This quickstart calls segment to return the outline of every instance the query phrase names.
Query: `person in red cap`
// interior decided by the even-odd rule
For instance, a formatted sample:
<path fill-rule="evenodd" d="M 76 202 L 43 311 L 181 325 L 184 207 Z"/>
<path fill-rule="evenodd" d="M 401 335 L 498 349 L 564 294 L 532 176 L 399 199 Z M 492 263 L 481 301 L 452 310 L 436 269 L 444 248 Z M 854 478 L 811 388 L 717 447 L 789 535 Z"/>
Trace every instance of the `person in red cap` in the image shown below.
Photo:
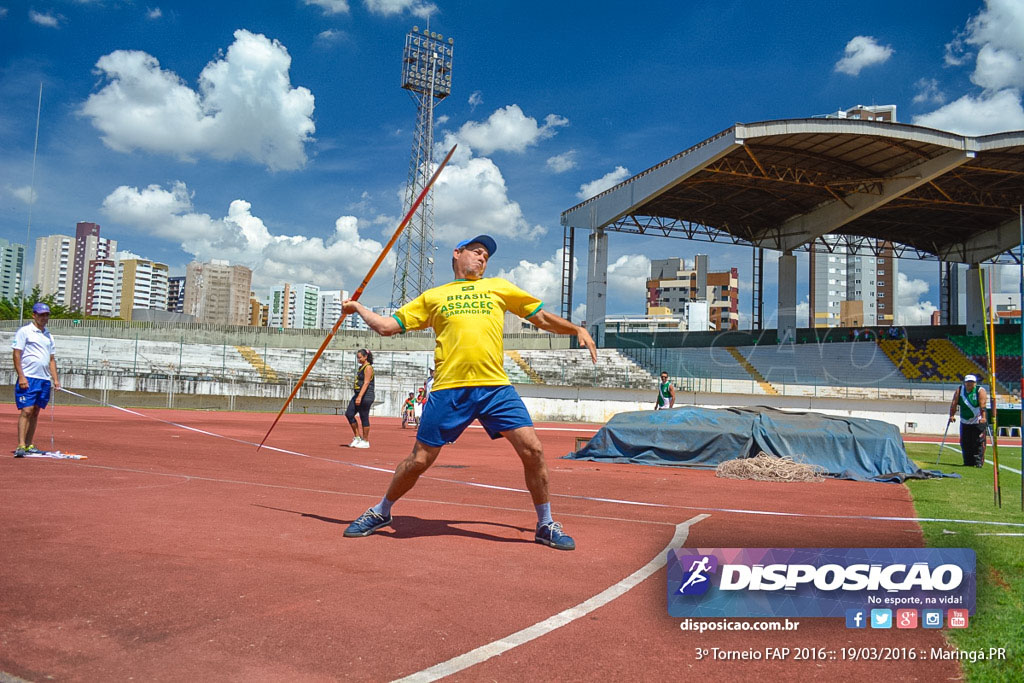
<path fill-rule="evenodd" d="M 15 457 L 41 453 L 33 444 L 39 410 L 45 409 L 50 399 L 52 389 L 60 390 L 55 357 L 55 345 L 51 334 L 46 328 L 50 314 L 49 306 L 41 301 L 33 305 L 32 313 L 33 321 L 18 330 L 12 343 L 14 367 L 18 378 L 14 388 L 16 404 L 20 412 L 18 427 L 19 444 L 14 452 Z"/>
<path fill-rule="evenodd" d="M 492 439 L 507 438 L 522 461 L 526 483 L 538 515 L 534 541 L 560 550 L 574 550 L 575 542 L 551 516 L 548 474 L 541 445 L 528 411 L 504 372 L 503 327 L 505 312 L 510 311 L 548 332 L 575 335 L 597 363 L 596 345 L 587 330 L 543 309 L 543 302 L 502 278 L 484 278 L 485 268 L 497 249 L 494 239 L 484 234 L 458 243 L 452 253 L 453 282 L 426 291 L 388 317 L 377 315 L 353 299 L 343 302 L 345 314 L 358 313 L 374 331 L 384 336 L 431 327 L 436 335 L 434 382 L 424 407 L 412 453 L 398 465 L 384 498 L 348 526 L 345 537 L 365 537 L 392 523 L 391 506 L 414 486 L 420 475 L 432 465 L 444 445 L 454 442 L 470 424 L 477 419 Z"/>
<path fill-rule="evenodd" d="M 949 423 L 955 422 L 958 407 L 960 414 L 960 442 L 964 466 L 983 467 L 985 462 L 984 456 L 986 447 L 986 421 L 985 410 L 988 403 L 988 396 L 985 388 L 977 385 L 977 376 L 968 373 L 964 377 L 963 384 L 955 391 L 950 407 Z"/>

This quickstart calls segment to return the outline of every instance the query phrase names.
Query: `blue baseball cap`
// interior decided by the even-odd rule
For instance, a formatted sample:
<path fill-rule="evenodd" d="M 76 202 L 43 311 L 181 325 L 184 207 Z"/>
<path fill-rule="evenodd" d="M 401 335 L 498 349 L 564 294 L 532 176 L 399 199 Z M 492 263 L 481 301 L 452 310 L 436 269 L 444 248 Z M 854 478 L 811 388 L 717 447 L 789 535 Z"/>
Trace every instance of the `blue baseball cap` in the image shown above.
<path fill-rule="evenodd" d="M 497 247 L 494 239 L 488 235 L 479 235 L 473 238 L 464 240 L 456 245 L 456 249 L 461 249 L 475 242 L 483 245 L 487 249 L 489 257 L 493 257 L 496 252 Z"/>
<path fill-rule="evenodd" d="M 50 313 L 50 308 L 46 303 L 40 302 L 36 302 L 33 306 L 32 310 L 34 314 Z"/>

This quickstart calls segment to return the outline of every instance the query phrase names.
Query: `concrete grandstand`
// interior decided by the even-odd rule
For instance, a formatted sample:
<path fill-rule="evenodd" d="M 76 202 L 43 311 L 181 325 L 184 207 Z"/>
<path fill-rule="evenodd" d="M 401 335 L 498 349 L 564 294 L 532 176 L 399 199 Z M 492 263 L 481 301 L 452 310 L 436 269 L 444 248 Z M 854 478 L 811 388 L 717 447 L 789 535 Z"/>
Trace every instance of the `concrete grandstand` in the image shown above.
<path fill-rule="evenodd" d="M 902 428 L 931 420 L 939 425 L 958 380 L 948 375 L 966 370 L 983 374 L 975 360 L 946 339 L 910 345 L 904 340 L 787 344 L 704 345 L 699 347 L 599 349 L 597 365 L 583 349 L 509 349 L 504 357 L 504 368 L 539 420 L 605 420 L 617 412 L 652 408 L 657 374 L 668 370 L 681 404 L 744 405 L 769 404 L 861 415 L 879 413 Z M 306 347 L 206 343 L 207 331 L 178 332 L 179 340 L 147 339 L 139 329 L 131 338 L 56 333 L 59 369 L 66 388 L 119 405 L 274 410 L 282 402 L 313 355 L 318 337 L 307 335 Z M 432 351 L 400 348 L 374 351 L 378 399 L 375 414 L 397 415 L 407 394 L 422 385 L 433 362 Z M 355 365 L 355 350 L 330 348 L 324 353 L 295 402 L 295 411 L 339 412 L 348 402 Z M 15 379 L 9 355 L 0 360 L 0 369 L 10 384 Z M 892 349 L 916 348 L 916 352 L 893 358 Z M 11 342 L 13 329 L 0 330 L 0 340 Z M 999 384 L 996 395 L 1006 402 L 1005 387 Z M 999 348 L 1008 354 L 1013 348 L 1005 341 Z M 842 408 L 827 402 L 842 398 Z M 1012 377 L 1012 356 L 1005 356 Z M 929 355 L 934 348 L 944 351 L 940 356 Z M 1016 380 L 1020 379 L 1018 354 Z"/>

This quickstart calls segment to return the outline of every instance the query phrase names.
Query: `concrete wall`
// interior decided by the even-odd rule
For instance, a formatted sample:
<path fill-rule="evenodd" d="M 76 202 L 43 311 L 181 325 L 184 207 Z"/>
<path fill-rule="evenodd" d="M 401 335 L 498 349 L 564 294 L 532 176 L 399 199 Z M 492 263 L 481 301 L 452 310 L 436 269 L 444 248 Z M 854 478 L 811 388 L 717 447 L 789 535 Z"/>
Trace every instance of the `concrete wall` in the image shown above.
<path fill-rule="evenodd" d="M 283 329 L 263 327 L 164 323 L 130 323 L 122 321 L 83 320 L 76 324 L 71 319 L 50 320 L 48 327 L 59 343 L 59 336 L 85 336 L 120 339 L 142 339 L 146 340 L 219 345 L 242 345 L 254 348 L 298 348 L 317 349 L 330 331 L 317 329 Z M 341 350 L 357 350 L 363 348 L 373 351 L 381 350 L 404 351 L 433 350 L 436 344 L 433 332 L 412 332 L 385 338 L 371 331 L 355 330 L 340 330 L 327 348 Z M 506 349 L 570 349 L 570 337 L 538 332 L 505 334 L 504 345 Z M 13 333 L 18 327 L 17 321 L 0 321 L 0 329 Z"/>
<path fill-rule="evenodd" d="M 751 396 L 739 394 L 677 393 L 676 406 L 689 405 L 711 408 L 769 406 L 783 410 L 810 411 L 841 417 L 853 417 L 880 420 L 897 426 L 901 432 L 942 435 L 948 419 L 948 402 L 917 400 L 861 400 L 800 396 Z M 536 420 L 603 423 L 619 412 L 653 409 L 654 394 L 649 391 L 636 391 L 586 387 L 572 388 L 535 385 L 517 385 L 517 389 Z"/>

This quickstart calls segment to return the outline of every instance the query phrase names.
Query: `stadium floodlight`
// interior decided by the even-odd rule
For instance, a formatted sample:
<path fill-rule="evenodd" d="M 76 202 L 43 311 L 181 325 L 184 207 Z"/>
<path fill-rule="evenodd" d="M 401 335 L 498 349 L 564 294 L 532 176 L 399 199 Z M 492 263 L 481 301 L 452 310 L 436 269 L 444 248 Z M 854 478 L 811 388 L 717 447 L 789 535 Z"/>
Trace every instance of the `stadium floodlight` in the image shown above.
<path fill-rule="evenodd" d="M 432 31 L 415 26 L 406 36 L 402 64 L 402 88 L 408 90 L 417 107 L 417 116 L 406 191 L 406 208 L 424 185 L 433 170 L 434 106 L 451 94 L 453 39 Z M 402 236 L 395 246 L 396 268 L 392 285 L 391 307 L 397 308 L 433 286 L 434 272 L 433 201 L 428 193 Z"/>
<path fill-rule="evenodd" d="M 451 94 L 450 85 L 451 61 L 453 39 L 449 36 L 446 47 L 443 35 L 432 32 L 419 33 L 415 26 L 412 31 L 407 35 L 403 57 L 402 88 L 440 100 Z"/>

